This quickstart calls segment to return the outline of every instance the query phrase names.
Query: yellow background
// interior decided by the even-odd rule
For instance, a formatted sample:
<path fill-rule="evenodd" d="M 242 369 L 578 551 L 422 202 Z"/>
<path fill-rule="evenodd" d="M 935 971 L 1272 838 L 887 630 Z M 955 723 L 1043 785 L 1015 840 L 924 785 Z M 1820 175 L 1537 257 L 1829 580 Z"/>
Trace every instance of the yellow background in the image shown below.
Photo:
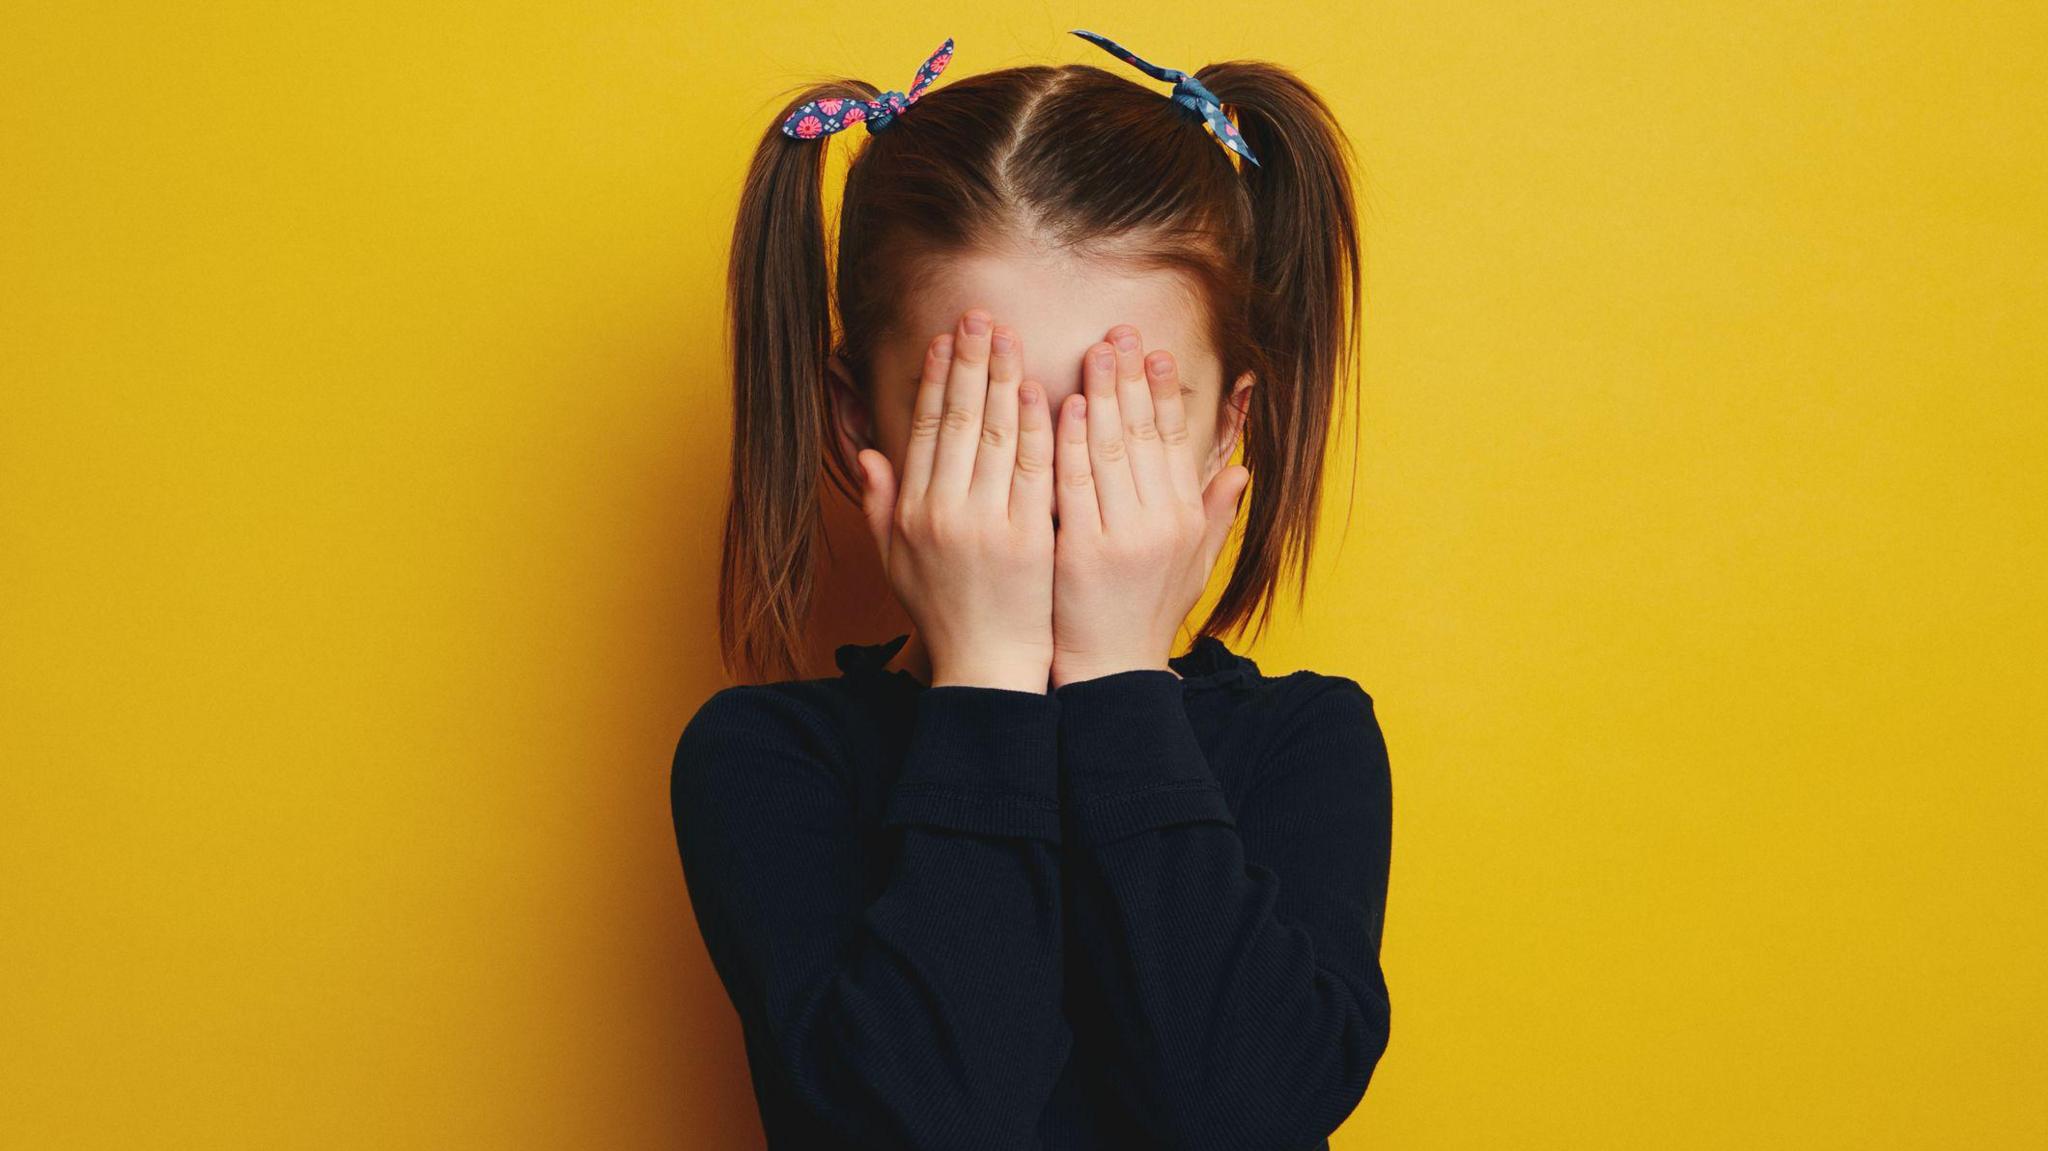
<path fill-rule="evenodd" d="M 0 40 L 0 1146 L 12 1147 L 758 1147 L 736 1025 L 690 921 L 664 791 L 675 735 L 718 678 L 711 601 L 729 425 L 718 298 L 736 185 L 784 86 L 837 70 L 897 89 L 947 34 L 956 76 L 1030 60 L 1122 66 L 1065 30 L 1088 26 L 1175 67 L 1246 55 L 1287 63 L 1330 97 L 1358 144 L 1368 240 L 1362 456 L 1348 531 L 1341 461 L 1309 599 L 1249 651 L 1265 667 L 1353 674 L 1376 696 L 1394 760 L 1397 820 L 1385 960 L 1394 1003 L 1392 1047 L 1338 1148 L 2040 1147 L 2048 1144 L 2043 547 L 2048 17 L 2039 3 L 1388 4 L 913 7 L 391 3 L 13 4 Z M 836 639 L 893 635 L 881 619 L 839 624 Z"/>

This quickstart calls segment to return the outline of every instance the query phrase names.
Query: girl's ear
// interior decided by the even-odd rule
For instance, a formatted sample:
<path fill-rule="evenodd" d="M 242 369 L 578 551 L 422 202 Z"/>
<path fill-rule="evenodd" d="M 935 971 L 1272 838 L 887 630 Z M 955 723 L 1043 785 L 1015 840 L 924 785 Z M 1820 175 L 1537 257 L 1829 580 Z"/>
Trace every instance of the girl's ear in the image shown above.
<path fill-rule="evenodd" d="M 1228 464 L 1244 429 L 1252 388 L 1255 382 L 1255 373 L 1246 370 L 1234 383 L 1230 394 L 1223 406 L 1212 450 L 1204 468 L 1204 486 Z"/>
<path fill-rule="evenodd" d="M 861 395 L 850 369 L 841 356 L 835 353 L 827 359 L 827 386 L 831 393 L 831 409 L 834 419 L 838 449 L 849 472 L 856 477 L 861 474 L 857 453 L 863 448 L 880 448 L 875 441 L 870 407 L 865 396 Z"/>

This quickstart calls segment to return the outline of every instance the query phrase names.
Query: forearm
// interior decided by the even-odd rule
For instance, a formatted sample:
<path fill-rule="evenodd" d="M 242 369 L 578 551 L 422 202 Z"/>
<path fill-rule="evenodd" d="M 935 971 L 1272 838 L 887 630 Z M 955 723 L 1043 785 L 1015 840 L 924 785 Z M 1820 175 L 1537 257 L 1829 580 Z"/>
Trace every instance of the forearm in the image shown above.
<path fill-rule="evenodd" d="M 1366 775 L 1325 758 L 1286 763 L 1294 778 L 1276 783 L 1267 797 L 1277 834 L 1265 852 L 1280 870 L 1250 861 L 1240 826 L 1188 720 L 1178 681 L 1168 672 L 1139 671 L 1079 682 L 1061 688 L 1061 756 L 1071 798 L 1064 852 L 1072 901 L 1072 938 L 1107 1010 L 1127 1101 L 1155 1132 L 1180 1147 L 1291 1146 L 1328 1134 L 1355 1108 L 1387 1043 L 1389 1011 L 1377 959 L 1384 866 L 1381 810 Z M 1312 776 L 1343 785 L 1306 787 Z"/>

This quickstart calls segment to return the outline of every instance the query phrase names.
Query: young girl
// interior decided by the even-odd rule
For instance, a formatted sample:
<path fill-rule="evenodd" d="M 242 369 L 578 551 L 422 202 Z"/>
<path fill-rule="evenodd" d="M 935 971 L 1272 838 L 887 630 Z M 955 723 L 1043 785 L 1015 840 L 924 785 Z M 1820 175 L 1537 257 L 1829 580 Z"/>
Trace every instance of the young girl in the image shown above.
<path fill-rule="evenodd" d="M 802 92 L 759 145 L 739 212 L 730 272 L 736 428 L 720 599 L 727 670 L 783 677 L 721 689 L 690 720 L 675 752 L 671 800 L 688 890 L 711 959 L 737 1010 L 771 1148 L 1319 1148 L 1359 1102 L 1389 1039 L 1389 998 L 1379 961 L 1392 831 L 1389 762 L 1370 696 L 1351 678 L 1301 671 L 1271 677 L 1215 636 L 1269 599 L 1286 554 L 1306 569 L 1331 409 L 1358 330 L 1358 247 L 1345 139 L 1318 96 L 1282 68 L 1252 61 L 1212 65 L 1192 77 L 1078 32 L 1153 77 L 1175 81 L 1171 96 L 1094 66 L 1009 68 L 924 91 L 952 55 L 948 39 L 900 93 L 845 79 Z M 798 678 L 823 472 L 863 509 L 889 581 L 914 629 L 887 642 L 839 646 L 836 677 Z M 846 173 L 833 281 L 822 212 L 823 138 L 856 122 L 872 135 Z M 1254 476 L 1230 583 L 1188 652 L 1169 654 L 1203 589 Z"/>

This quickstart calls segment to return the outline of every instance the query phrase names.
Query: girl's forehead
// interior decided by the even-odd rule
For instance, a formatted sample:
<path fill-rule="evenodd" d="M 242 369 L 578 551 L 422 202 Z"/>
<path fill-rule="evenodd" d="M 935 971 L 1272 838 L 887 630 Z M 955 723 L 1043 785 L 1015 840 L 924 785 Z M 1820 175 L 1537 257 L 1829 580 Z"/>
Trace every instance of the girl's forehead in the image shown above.
<path fill-rule="evenodd" d="M 1110 328 L 1127 323 L 1137 327 L 1146 351 L 1163 349 L 1173 353 L 1185 368 L 1209 355 L 1208 336 L 1188 279 L 1169 270 L 1134 270 L 1113 260 L 1088 261 L 1066 256 L 979 255 L 951 261 L 920 279 L 903 302 L 909 326 L 905 338 L 918 356 L 933 337 L 954 329 L 960 315 L 971 307 L 985 308 L 998 323 L 1017 331 L 1032 371 L 1049 371 L 1057 365 L 1078 365 L 1087 348 L 1106 337 Z"/>

